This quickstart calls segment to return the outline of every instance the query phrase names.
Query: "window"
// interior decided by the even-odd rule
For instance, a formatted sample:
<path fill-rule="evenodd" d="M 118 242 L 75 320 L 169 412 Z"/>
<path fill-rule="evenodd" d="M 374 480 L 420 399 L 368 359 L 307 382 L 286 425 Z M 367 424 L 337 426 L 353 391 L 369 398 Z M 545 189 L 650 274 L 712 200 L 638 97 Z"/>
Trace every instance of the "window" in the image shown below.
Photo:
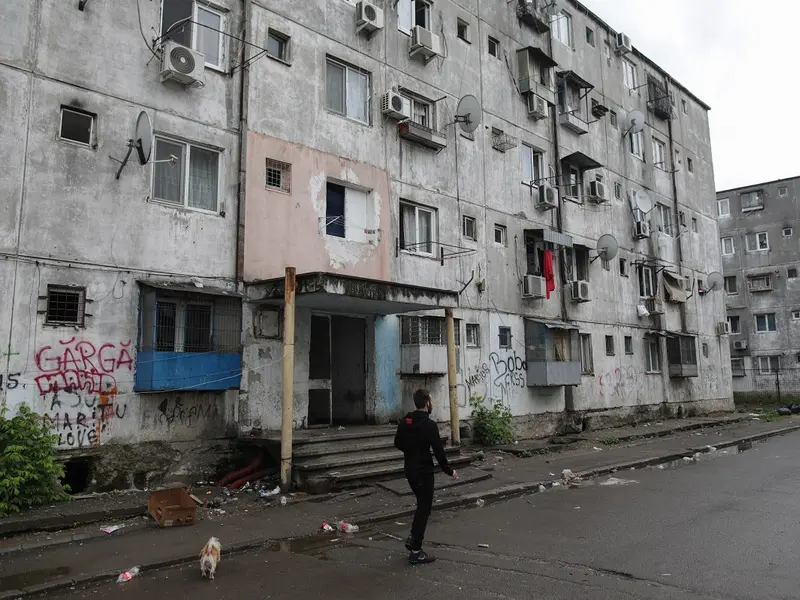
<path fill-rule="evenodd" d="M 414 98 L 410 99 L 411 107 L 411 120 L 416 123 L 428 129 L 433 129 L 432 108 L 431 104 L 426 101 Z"/>
<path fill-rule="evenodd" d="M 573 251 L 575 263 L 575 280 L 582 281 L 588 281 L 590 269 L 589 270 L 590 262 L 589 249 L 588 247 L 576 244 L 573 248 Z"/>
<path fill-rule="evenodd" d="M 672 220 L 672 212 L 666 205 L 660 204 L 656 204 L 657 214 L 658 215 L 659 231 L 671 236 L 674 234 Z"/>
<path fill-rule="evenodd" d="M 797 278 L 798 276 L 798 272 L 797 268 L 788 268 L 787 271 L 787 278 L 792 279 Z"/>
<path fill-rule="evenodd" d="M 693 162 L 692 158 L 687 157 L 687 167 L 689 172 L 692 173 L 694 172 L 693 166 Z"/>
<path fill-rule="evenodd" d="M 748 289 L 752 291 L 768 291 L 772 289 L 770 276 L 766 275 L 764 276 L 748 277 L 747 281 Z"/>
<path fill-rule="evenodd" d="M 586 27 L 586 41 L 590 46 L 594 47 L 595 45 L 595 34 L 594 30 L 588 27 Z"/>
<path fill-rule="evenodd" d="M 268 158 L 266 160 L 266 187 L 271 188 L 291 195 L 291 164 Z"/>
<path fill-rule="evenodd" d="M 326 106 L 329 111 L 369 125 L 369 105 L 370 75 L 358 69 L 328 58 L 327 62 L 326 83 Z"/>
<path fill-rule="evenodd" d="M 329 181 L 326 188 L 326 208 L 325 229 L 327 235 L 346 239 L 351 241 L 363 243 L 367 242 L 367 233 L 368 225 L 367 208 L 368 192 L 343 186 Z"/>
<path fill-rule="evenodd" d="M 607 356 L 614 356 L 615 354 L 614 341 L 614 337 L 610 335 L 605 335 L 605 347 Z"/>
<path fill-rule="evenodd" d="M 581 366 L 582 374 L 592 374 L 594 370 L 593 367 L 593 356 L 591 338 L 591 334 L 580 334 Z"/>
<path fill-rule="evenodd" d="M 746 212 L 750 211 L 763 209 L 763 190 L 752 191 L 750 192 L 741 194 L 742 212 Z"/>
<path fill-rule="evenodd" d="M 507 246 L 507 229 L 505 225 L 495 224 L 494 229 L 494 239 L 495 243 L 503 246 Z"/>
<path fill-rule="evenodd" d="M 725 237 L 721 239 L 721 252 L 723 256 L 729 256 L 735 254 L 734 242 L 733 237 Z"/>
<path fill-rule="evenodd" d="M 682 104 L 682 109 L 684 114 L 686 114 L 688 113 L 688 109 L 686 100 L 684 99 L 681 100 Z"/>
<path fill-rule="evenodd" d="M 84 326 L 85 312 L 85 289 L 72 287 L 48 285 L 47 290 L 47 302 L 45 323 L 55 325 L 71 325 L 80 327 Z"/>
<path fill-rule="evenodd" d="M 624 346 L 625 354 L 628 355 L 634 355 L 632 336 L 624 336 Z"/>
<path fill-rule="evenodd" d="M 739 316 L 728 316 L 727 320 L 731 334 L 741 334 L 741 320 Z"/>
<path fill-rule="evenodd" d="M 659 168 L 666 171 L 666 166 L 665 157 L 666 147 L 664 143 L 653 136 L 652 140 L 653 144 L 653 160 L 654 166 Z"/>
<path fill-rule="evenodd" d="M 221 33 L 224 29 L 224 14 L 210 7 L 205 3 L 193 2 L 189 0 L 164 0 L 162 10 L 161 33 L 164 39 L 170 39 L 187 47 L 191 47 L 204 55 L 206 66 L 223 69 L 223 52 L 225 36 Z"/>
<path fill-rule="evenodd" d="M 759 314 L 755 315 L 756 332 L 777 332 L 776 316 L 775 313 L 766 313 L 764 314 Z"/>
<path fill-rule="evenodd" d="M 553 38 L 568 46 L 573 47 L 573 39 L 572 18 L 571 14 L 565 11 L 561 11 L 559 14 L 551 16 L 551 34 Z"/>
<path fill-rule="evenodd" d="M 729 198 L 722 198 L 717 200 L 717 211 L 719 217 L 726 217 L 730 215 L 730 202 Z"/>
<path fill-rule="evenodd" d="M 800 320 L 800 310 L 794 310 L 796 311 L 792 311 L 791 316 L 792 320 Z"/>
<path fill-rule="evenodd" d="M 726 276 L 724 279 L 724 287 L 726 292 L 731 295 L 738 294 L 738 281 L 736 276 Z"/>
<path fill-rule="evenodd" d="M 581 200 L 582 178 L 582 174 L 580 170 L 571 166 L 567 166 L 567 172 L 568 184 L 566 192 L 568 197 L 575 201 L 580 202 Z"/>
<path fill-rule="evenodd" d="M 609 112 L 610 119 L 610 123 L 612 127 L 617 128 L 618 124 L 617 119 L 617 114 L 614 110 Z"/>
<path fill-rule="evenodd" d="M 744 377 L 745 375 L 744 358 L 731 358 L 731 369 L 733 377 Z"/>
<path fill-rule="evenodd" d="M 59 139 L 88 147 L 93 147 L 94 126 L 96 116 L 79 109 L 62 106 L 61 111 Z"/>
<path fill-rule="evenodd" d="M 447 341 L 446 319 L 443 317 L 419 317 L 401 316 L 401 345 L 433 345 L 442 346 L 446 345 Z M 456 346 L 460 346 L 460 320 L 454 319 L 454 341 Z"/>
<path fill-rule="evenodd" d="M 436 209 L 401 202 L 400 207 L 400 247 L 409 252 L 427 255 L 433 255 L 436 241 Z"/>
<path fill-rule="evenodd" d="M 488 51 L 491 56 L 498 58 L 500 57 L 500 44 L 498 40 L 490 36 L 488 38 Z"/>
<path fill-rule="evenodd" d="M 426 0 L 415 0 L 414 5 L 414 24 L 428 30 L 432 30 L 431 23 L 431 4 Z"/>
<path fill-rule="evenodd" d="M 476 240 L 476 222 L 475 218 L 468 216 L 463 216 L 462 221 L 462 234 L 464 237 L 472 240 Z"/>
<path fill-rule="evenodd" d="M 783 186 L 778 188 L 778 195 L 779 197 L 783 197 L 787 196 L 788 192 L 787 186 Z"/>
<path fill-rule="evenodd" d="M 774 373 L 779 371 L 779 356 L 760 356 L 758 358 L 759 374 L 769 374 Z"/>
<path fill-rule="evenodd" d="M 466 346 L 474 348 L 480 347 L 480 325 L 476 323 L 466 323 Z"/>
<path fill-rule="evenodd" d="M 622 197 L 622 186 L 620 182 L 615 182 L 614 185 L 614 191 L 615 199 L 621 199 Z"/>
<path fill-rule="evenodd" d="M 637 70 L 635 65 L 630 61 L 626 59 L 622 59 L 623 71 L 623 78 L 625 86 L 630 90 L 636 89 L 638 84 L 637 77 Z"/>
<path fill-rule="evenodd" d="M 267 55 L 273 58 L 286 63 L 290 63 L 290 37 L 273 29 L 268 29 L 267 50 Z"/>
<path fill-rule="evenodd" d="M 207 211 L 216 211 L 218 206 L 219 178 L 219 152 L 183 142 L 157 137 L 155 141 L 155 160 L 153 174 L 153 199 L 162 202 Z"/>
<path fill-rule="evenodd" d="M 708 343 L 704 342 L 701 346 L 702 353 L 705 358 L 708 358 L 709 354 L 709 347 Z"/>
<path fill-rule="evenodd" d="M 757 233 L 752 233 L 745 235 L 747 252 L 756 252 L 769 250 L 768 236 L 768 232 L 759 232 Z"/>
<path fill-rule="evenodd" d="M 644 145 L 643 132 L 639 132 L 635 133 L 631 132 L 628 134 L 629 140 L 629 145 L 630 153 L 640 159 L 644 161 Z"/>
<path fill-rule="evenodd" d="M 643 298 L 652 298 L 655 294 L 653 276 L 653 271 L 652 267 L 646 266 L 641 266 L 639 269 L 639 295 Z"/>
<path fill-rule="evenodd" d="M 542 178 L 543 166 L 543 154 L 526 144 L 521 144 L 522 180 L 524 182 L 530 185 L 538 185 Z"/>
<path fill-rule="evenodd" d="M 627 260 L 623 258 L 619 258 L 620 275 L 624 277 L 628 277 L 627 262 Z"/>
<path fill-rule="evenodd" d="M 782 236 L 785 238 L 792 237 L 793 235 L 793 228 L 789 227 L 782 229 Z"/>
<path fill-rule="evenodd" d="M 604 43 L 603 53 L 607 63 L 610 67 L 611 63 L 611 59 L 612 55 L 611 47 L 607 39 Z"/>
<path fill-rule="evenodd" d="M 697 233 L 698 231 L 698 222 L 697 218 L 693 217 L 692 216 L 691 222 L 691 226 L 692 232 Z"/>
<path fill-rule="evenodd" d="M 512 339 L 510 327 L 501 326 L 498 331 L 499 343 L 499 347 L 503 349 L 511 349 L 511 339 Z"/>
<path fill-rule="evenodd" d="M 464 41 L 469 42 L 469 24 L 461 19 L 457 19 L 457 37 Z"/>
<path fill-rule="evenodd" d="M 611 262 L 608 260 L 603 259 L 602 262 L 602 266 L 604 270 L 609 271 L 611 270 Z"/>
<path fill-rule="evenodd" d="M 660 373 L 661 369 L 660 348 L 658 339 L 653 337 L 645 337 L 646 372 L 651 373 Z"/>

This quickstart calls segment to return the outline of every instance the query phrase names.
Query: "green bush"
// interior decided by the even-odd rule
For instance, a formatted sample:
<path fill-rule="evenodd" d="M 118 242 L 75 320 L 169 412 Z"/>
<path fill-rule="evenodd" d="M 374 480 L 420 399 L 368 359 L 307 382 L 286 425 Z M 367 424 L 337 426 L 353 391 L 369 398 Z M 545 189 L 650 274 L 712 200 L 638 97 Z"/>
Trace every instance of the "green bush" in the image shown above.
<path fill-rule="evenodd" d="M 52 435 L 50 423 L 32 411 L 25 404 L 21 406 L 17 415 L 9 419 L 7 406 L 4 402 L 0 407 L 0 517 L 36 506 L 68 499 L 67 492 L 60 482 L 64 474 L 64 466 L 56 462 L 55 455 L 57 436 Z"/>
<path fill-rule="evenodd" d="M 469 399 L 472 410 L 474 437 L 476 442 L 486 446 L 509 444 L 514 441 L 512 425 L 512 415 L 509 408 L 499 400 L 490 399 L 486 401 L 479 396 L 474 396 Z"/>

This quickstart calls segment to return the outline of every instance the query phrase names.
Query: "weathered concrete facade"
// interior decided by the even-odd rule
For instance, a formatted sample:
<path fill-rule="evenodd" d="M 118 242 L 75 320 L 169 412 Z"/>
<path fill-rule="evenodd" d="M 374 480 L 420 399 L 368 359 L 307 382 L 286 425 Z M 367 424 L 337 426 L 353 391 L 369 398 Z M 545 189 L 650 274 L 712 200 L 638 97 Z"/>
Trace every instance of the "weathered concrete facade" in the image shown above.
<path fill-rule="evenodd" d="M 800 393 L 800 281 L 797 274 L 800 269 L 800 178 L 794 177 L 717 192 L 717 213 L 727 300 L 727 313 L 731 330 L 730 341 L 734 392 L 767 391 L 773 394 L 776 389 L 776 379 L 780 379 L 784 392 Z"/>
<path fill-rule="evenodd" d="M 468 416 L 471 396 L 501 399 L 519 419 L 525 434 L 540 434 L 588 415 L 600 422 L 653 414 L 665 405 L 669 412 L 723 410 L 732 408 L 728 340 L 717 333 L 725 315 L 723 294 L 697 294 L 698 284 L 720 267 L 707 107 L 637 50 L 617 53 L 617 33 L 578 3 L 570 2 L 565 16 L 550 17 L 543 1 L 529 4 L 555 34 L 548 33 L 513 2 L 436 0 L 377 3 L 383 25 L 359 29 L 360 7 L 346 0 L 301 2 L 252 2 L 249 23 L 253 42 L 275 41 L 272 55 L 253 64 L 248 73 L 248 132 L 244 272 L 253 299 L 261 298 L 290 265 L 300 273 L 324 272 L 458 294 L 458 380 L 462 417 Z M 365 307 L 352 298 L 329 299 L 299 309 L 295 368 L 295 426 L 311 426 L 310 405 L 327 402 L 334 422 L 384 422 L 409 409 L 412 390 L 424 384 L 435 392 L 437 418 L 448 419 L 442 320 L 409 320 L 384 306 Z M 343 315 L 360 318 L 365 339 L 352 347 L 362 385 L 352 393 L 364 407 L 336 418 L 336 385 L 329 381 L 335 355 L 349 347 L 335 340 L 334 321 Z M 279 428 L 281 372 L 277 369 L 243 377 L 240 430 Z M 245 311 L 245 366 L 281 355 L 280 312 L 265 316 L 259 301 Z M 542 251 L 553 252 L 556 288 L 549 299 L 522 297 L 526 274 L 542 277 Z M 482 106 L 480 126 L 469 136 L 455 126 L 458 98 L 472 93 Z M 429 63 L 411 52 L 414 25 L 437 37 Z M 614 234 L 621 250 L 609 264 L 592 260 L 602 234 Z M 623 120 L 634 109 L 646 114 L 646 126 L 634 146 Z M 525 85 L 553 104 L 535 118 L 529 116 Z M 544 211 L 536 202 L 546 184 L 559 188 L 557 207 Z M 630 196 L 644 191 L 655 207 L 646 216 L 634 215 Z M 572 302 L 570 286 L 576 279 L 589 280 L 588 302 Z M 665 273 L 686 283 L 683 292 L 666 299 Z M 602 203 L 586 198 L 598 174 L 607 190 Z M 406 107 L 393 114 L 383 100 L 389 91 L 405 98 Z M 530 47 L 532 84 L 526 83 L 519 51 Z M 635 239 L 636 219 L 651 224 L 650 238 Z M 675 362 L 666 356 L 680 334 L 687 337 Z M 314 316 L 322 332 L 323 357 L 314 349 Z M 639 305 L 655 306 L 664 312 L 640 317 Z M 429 310 L 412 315 L 442 317 L 442 310 Z M 326 363 L 320 374 L 311 374 L 317 359 Z M 352 189 L 357 217 L 348 216 Z M 641 269 L 653 280 L 640 285 Z M 568 385 L 555 381 L 569 372 Z M 263 333 L 264 318 L 273 333 Z"/>

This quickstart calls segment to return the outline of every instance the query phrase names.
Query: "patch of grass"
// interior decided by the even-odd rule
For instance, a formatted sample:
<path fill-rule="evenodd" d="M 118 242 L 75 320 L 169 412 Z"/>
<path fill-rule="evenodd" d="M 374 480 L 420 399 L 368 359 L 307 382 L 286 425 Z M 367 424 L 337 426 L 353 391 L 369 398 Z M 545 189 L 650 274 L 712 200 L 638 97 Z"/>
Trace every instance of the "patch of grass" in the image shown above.
<path fill-rule="evenodd" d="M 797 415 L 779 415 L 775 409 L 774 409 L 763 412 L 759 415 L 759 419 L 763 422 L 771 422 L 778 421 L 784 419 L 789 418 Z"/>
<path fill-rule="evenodd" d="M 609 446 L 618 445 L 621 441 L 620 439 L 614 436 L 610 436 L 601 440 L 601 442 L 605 445 Z"/>

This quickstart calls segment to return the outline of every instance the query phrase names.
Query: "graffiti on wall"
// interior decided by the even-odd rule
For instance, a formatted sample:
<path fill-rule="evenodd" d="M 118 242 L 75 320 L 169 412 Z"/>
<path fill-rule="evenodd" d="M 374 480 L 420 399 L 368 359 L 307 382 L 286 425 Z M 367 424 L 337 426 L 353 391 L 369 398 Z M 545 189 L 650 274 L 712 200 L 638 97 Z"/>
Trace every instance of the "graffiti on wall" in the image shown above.
<path fill-rule="evenodd" d="M 209 422 L 219 417 L 219 407 L 216 400 L 208 401 L 197 401 L 189 402 L 178 397 L 173 400 L 165 399 L 159 404 L 157 413 L 154 419 L 159 426 L 168 426 L 179 425 L 185 427 L 192 427 L 205 422 Z"/>
<path fill-rule="evenodd" d="M 474 367 L 468 368 L 465 377 L 468 397 L 476 396 L 482 399 L 489 397 L 502 401 L 505 405 L 509 406 L 515 390 L 525 388 L 527 384 L 527 362 L 515 352 L 502 350 L 490 353 L 488 363 L 484 362 Z"/>
<path fill-rule="evenodd" d="M 114 419 L 123 420 L 127 412 L 127 404 L 117 401 L 118 390 L 115 386 L 98 394 L 81 394 L 53 393 L 47 401 L 49 406 L 43 417 L 51 423 L 54 432 L 58 437 L 58 446 L 66 448 L 81 448 L 99 444 L 104 434 Z"/>
<path fill-rule="evenodd" d="M 617 397 L 625 399 L 638 392 L 643 372 L 633 366 L 623 367 L 625 366 L 600 374 L 597 378 L 598 391 L 601 396 L 608 397 Z"/>
<path fill-rule="evenodd" d="M 13 390 L 17 388 L 20 384 L 20 378 L 22 374 L 19 372 L 14 373 L 9 373 L 6 377 L 0 372 L 0 390 L 5 389 L 9 390 Z"/>

